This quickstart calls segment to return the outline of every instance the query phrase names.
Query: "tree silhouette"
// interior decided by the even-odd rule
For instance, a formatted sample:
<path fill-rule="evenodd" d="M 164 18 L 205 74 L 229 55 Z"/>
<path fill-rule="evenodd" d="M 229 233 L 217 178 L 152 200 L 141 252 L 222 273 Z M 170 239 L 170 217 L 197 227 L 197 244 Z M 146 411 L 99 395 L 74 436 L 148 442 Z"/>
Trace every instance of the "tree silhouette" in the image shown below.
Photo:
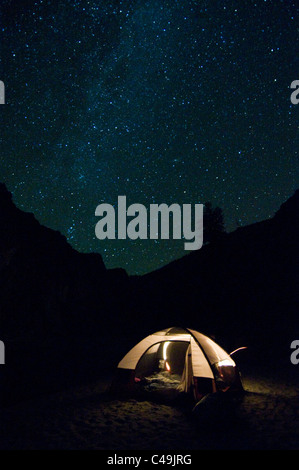
<path fill-rule="evenodd" d="M 204 243 L 213 242 L 219 240 L 225 232 L 224 219 L 222 208 L 218 207 L 213 208 L 211 202 L 207 202 L 204 204 L 203 225 L 203 239 Z"/>

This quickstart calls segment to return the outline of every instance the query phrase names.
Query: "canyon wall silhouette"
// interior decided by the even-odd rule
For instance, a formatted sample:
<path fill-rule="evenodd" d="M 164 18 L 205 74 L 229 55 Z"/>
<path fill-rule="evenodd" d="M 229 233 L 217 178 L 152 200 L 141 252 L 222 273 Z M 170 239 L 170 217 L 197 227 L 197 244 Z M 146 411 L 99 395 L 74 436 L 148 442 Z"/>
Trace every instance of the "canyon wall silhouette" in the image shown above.
<path fill-rule="evenodd" d="M 122 268 L 111 270 L 106 268 L 99 253 L 86 254 L 77 252 L 60 233 L 41 225 L 31 213 L 26 213 L 15 206 L 11 194 L 4 184 L 0 184 L 0 338 L 6 345 L 6 364 L 0 368 L 0 393 L 3 401 L 28 396 L 88 380 L 95 380 L 107 369 L 114 367 L 127 349 L 144 336 L 161 328 L 178 325 L 196 329 L 212 336 L 229 351 L 240 346 L 247 346 L 250 362 L 273 366 L 273 358 L 282 367 L 289 365 L 290 341 L 299 338 L 297 315 L 298 308 L 299 284 L 299 191 L 289 198 L 270 219 L 240 228 L 165 266 L 144 276 L 129 276 Z"/>

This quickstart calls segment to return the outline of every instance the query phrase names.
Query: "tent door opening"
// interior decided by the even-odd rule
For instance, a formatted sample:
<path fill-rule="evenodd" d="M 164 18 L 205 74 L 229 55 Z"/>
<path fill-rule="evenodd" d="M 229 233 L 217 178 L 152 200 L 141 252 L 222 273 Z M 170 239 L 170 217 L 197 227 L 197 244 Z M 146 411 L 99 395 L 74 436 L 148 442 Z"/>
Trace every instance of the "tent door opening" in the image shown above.
<path fill-rule="evenodd" d="M 190 343 L 185 341 L 164 341 L 155 344 L 146 351 L 140 359 L 136 367 L 135 376 L 135 382 L 139 383 L 145 391 L 175 391 L 179 392 L 184 391 L 189 391 L 192 381 L 192 375 L 191 352 Z"/>

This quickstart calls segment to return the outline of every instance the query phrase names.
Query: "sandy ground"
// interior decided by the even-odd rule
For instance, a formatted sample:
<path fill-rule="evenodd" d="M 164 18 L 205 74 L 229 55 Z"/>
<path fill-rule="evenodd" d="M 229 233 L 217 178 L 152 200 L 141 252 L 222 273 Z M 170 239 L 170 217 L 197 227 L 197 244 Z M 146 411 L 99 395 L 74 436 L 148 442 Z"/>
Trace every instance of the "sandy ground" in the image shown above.
<path fill-rule="evenodd" d="M 299 449 L 299 382 L 291 384 L 263 377 L 245 376 L 243 382 L 245 393 L 242 398 L 233 398 L 230 402 L 214 406 L 203 407 L 192 412 L 192 408 L 184 406 L 177 406 L 145 400 L 119 399 L 110 396 L 106 392 L 110 382 L 110 376 L 92 385 L 25 402 L 0 410 L 0 449 L 73 449 L 136 450 L 149 449 L 154 450 L 233 449 Z"/>

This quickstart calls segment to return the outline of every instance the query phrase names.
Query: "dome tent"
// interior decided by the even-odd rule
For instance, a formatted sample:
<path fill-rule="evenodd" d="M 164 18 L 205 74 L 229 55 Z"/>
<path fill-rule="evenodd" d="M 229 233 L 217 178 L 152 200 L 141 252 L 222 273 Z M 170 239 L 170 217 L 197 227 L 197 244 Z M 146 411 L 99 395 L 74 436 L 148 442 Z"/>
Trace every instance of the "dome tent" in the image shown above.
<path fill-rule="evenodd" d="M 154 377 L 157 384 L 157 377 L 167 377 L 167 386 L 171 381 L 171 377 L 177 378 L 173 382 L 174 388 L 179 392 L 193 394 L 194 399 L 198 400 L 207 394 L 212 392 L 243 389 L 237 367 L 230 355 L 209 337 L 197 331 L 185 328 L 172 327 L 147 336 L 131 349 L 118 364 L 116 376 L 113 385 L 113 390 L 125 389 L 132 392 L 140 383 L 149 377 Z"/>

